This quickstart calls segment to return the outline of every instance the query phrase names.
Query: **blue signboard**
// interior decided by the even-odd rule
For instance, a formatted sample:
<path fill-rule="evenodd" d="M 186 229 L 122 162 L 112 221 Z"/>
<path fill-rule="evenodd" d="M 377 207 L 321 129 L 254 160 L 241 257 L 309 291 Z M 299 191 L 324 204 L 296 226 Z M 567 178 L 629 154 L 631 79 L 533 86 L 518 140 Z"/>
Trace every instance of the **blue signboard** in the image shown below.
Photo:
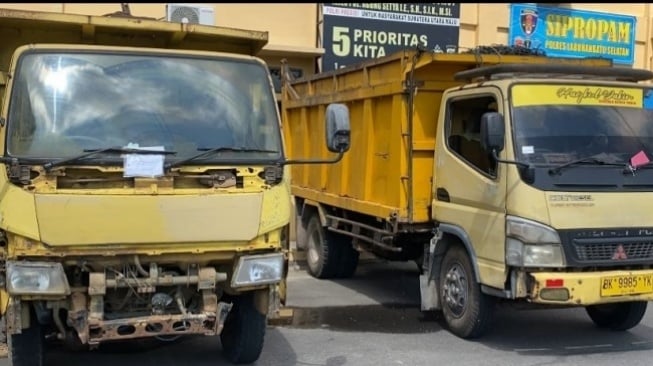
<path fill-rule="evenodd" d="M 513 45 L 521 45 L 529 48 L 543 50 L 547 56 L 558 57 L 574 57 L 578 58 L 593 57 L 603 57 L 612 59 L 615 64 L 623 64 L 632 65 L 634 61 L 635 43 L 636 17 L 631 16 L 585 11 L 561 8 L 543 7 L 530 4 L 511 4 L 511 10 L 509 30 L 509 43 Z"/>

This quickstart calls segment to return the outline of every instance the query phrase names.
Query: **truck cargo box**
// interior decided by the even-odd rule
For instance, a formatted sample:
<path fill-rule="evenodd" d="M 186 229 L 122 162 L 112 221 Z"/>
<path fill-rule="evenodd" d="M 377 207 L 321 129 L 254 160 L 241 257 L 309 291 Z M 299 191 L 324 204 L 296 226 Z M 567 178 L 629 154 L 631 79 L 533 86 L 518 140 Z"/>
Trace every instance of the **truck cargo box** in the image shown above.
<path fill-rule="evenodd" d="M 612 62 L 606 59 L 564 59 L 533 56 L 482 54 L 446 54 L 406 50 L 375 60 L 289 82 L 283 93 L 283 125 L 285 138 L 288 143 L 288 154 L 294 158 L 321 156 L 325 158 L 331 156 L 324 147 L 324 113 L 328 103 L 344 103 L 349 107 L 351 124 L 351 149 L 339 164 L 327 165 L 297 165 L 292 167 L 292 193 L 297 197 L 392 223 L 395 228 L 431 223 L 431 192 L 434 163 L 435 134 L 443 90 L 461 85 L 466 81 L 454 81 L 454 73 L 484 65 L 508 63 L 550 63 L 610 67 Z"/>

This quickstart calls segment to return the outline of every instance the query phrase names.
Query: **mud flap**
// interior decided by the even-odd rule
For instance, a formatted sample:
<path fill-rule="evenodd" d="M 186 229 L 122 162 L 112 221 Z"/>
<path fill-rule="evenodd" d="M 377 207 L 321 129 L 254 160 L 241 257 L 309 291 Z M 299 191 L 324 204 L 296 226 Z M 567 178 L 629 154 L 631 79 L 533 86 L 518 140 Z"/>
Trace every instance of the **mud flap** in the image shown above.
<path fill-rule="evenodd" d="M 437 285 L 436 275 L 439 271 L 439 263 L 436 267 L 436 248 L 438 243 L 442 237 L 442 233 L 437 229 L 436 229 L 433 236 L 430 241 L 428 247 L 428 252 L 425 253 L 427 260 L 427 266 L 419 276 L 421 304 L 421 310 L 424 311 L 440 310 L 441 307 Z"/>
<path fill-rule="evenodd" d="M 429 279 L 429 276 L 423 274 L 419 276 L 420 287 L 421 305 L 421 310 L 424 311 L 438 310 L 441 309 L 440 301 L 437 288 L 436 283 L 433 279 Z"/>

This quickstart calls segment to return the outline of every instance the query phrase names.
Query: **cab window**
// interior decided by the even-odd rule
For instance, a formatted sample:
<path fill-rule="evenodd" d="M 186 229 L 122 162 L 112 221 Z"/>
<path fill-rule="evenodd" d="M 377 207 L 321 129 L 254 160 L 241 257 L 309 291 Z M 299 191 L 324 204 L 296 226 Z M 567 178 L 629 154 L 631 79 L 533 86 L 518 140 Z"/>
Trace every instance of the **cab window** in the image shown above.
<path fill-rule="evenodd" d="M 495 98 L 491 96 L 484 96 L 482 97 L 477 97 L 454 100 L 449 103 L 447 116 L 448 117 L 446 133 L 448 148 L 464 162 L 484 174 L 491 176 L 496 176 L 497 162 L 492 158 L 490 153 L 486 151 L 481 147 L 480 136 L 480 126 L 481 118 L 484 113 L 497 111 L 497 102 Z"/>

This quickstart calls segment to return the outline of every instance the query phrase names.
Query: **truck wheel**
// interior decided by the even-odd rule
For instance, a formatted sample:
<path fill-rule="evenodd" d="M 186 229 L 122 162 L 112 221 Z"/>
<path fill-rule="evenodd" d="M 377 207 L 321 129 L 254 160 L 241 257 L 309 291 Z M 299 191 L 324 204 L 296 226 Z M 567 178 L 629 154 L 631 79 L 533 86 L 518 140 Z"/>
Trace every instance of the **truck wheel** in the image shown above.
<path fill-rule="evenodd" d="M 338 243 L 334 243 L 340 247 L 340 265 L 335 276 L 338 278 L 349 278 L 353 276 L 357 268 L 360 254 L 357 250 L 353 248 L 350 238 L 336 233 L 327 233 L 327 242 L 333 241 Z M 333 238 L 329 238 L 330 235 Z"/>
<path fill-rule="evenodd" d="M 648 302 L 642 301 L 640 302 L 630 302 L 610 304 L 592 305 L 586 307 L 586 312 L 598 328 L 608 328 L 617 331 L 623 331 L 631 329 L 640 323 L 645 314 Z"/>
<path fill-rule="evenodd" d="M 447 252 L 442 262 L 440 277 L 440 290 L 444 318 L 451 331 L 456 335 L 462 338 L 478 338 L 489 328 L 494 312 L 494 302 L 492 298 L 482 293 L 480 287 L 475 278 L 471 263 L 465 250 L 458 246 L 452 246 Z"/>
<path fill-rule="evenodd" d="M 307 246 L 306 241 L 307 243 L 307 226 L 303 219 L 302 219 L 301 215 L 296 215 L 295 220 L 295 238 L 296 246 L 298 250 L 306 250 Z"/>
<path fill-rule="evenodd" d="M 21 334 L 15 334 L 8 337 L 9 356 L 11 361 L 10 364 L 14 366 L 41 366 L 45 364 L 44 357 L 45 350 L 43 333 L 41 325 L 37 321 L 35 315 L 30 318 L 30 327 L 22 330 Z"/>
<path fill-rule="evenodd" d="M 337 275 L 340 259 L 339 248 L 332 240 L 328 240 L 328 232 L 322 226 L 318 214 L 314 213 L 310 218 L 307 227 L 307 253 L 306 258 L 309 272 L 313 277 L 321 279 L 333 278 Z"/>
<path fill-rule="evenodd" d="M 259 358 L 263 348 L 264 338 L 266 327 L 266 315 L 259 312 L 255 307 L 253 294 L 245 294 L 234 298 L 233 306 L 225 322 L 224 327 L 220 335 L 224 355 L 227 360 L 235 364 L 247 364 L 255 362 Z"/>

